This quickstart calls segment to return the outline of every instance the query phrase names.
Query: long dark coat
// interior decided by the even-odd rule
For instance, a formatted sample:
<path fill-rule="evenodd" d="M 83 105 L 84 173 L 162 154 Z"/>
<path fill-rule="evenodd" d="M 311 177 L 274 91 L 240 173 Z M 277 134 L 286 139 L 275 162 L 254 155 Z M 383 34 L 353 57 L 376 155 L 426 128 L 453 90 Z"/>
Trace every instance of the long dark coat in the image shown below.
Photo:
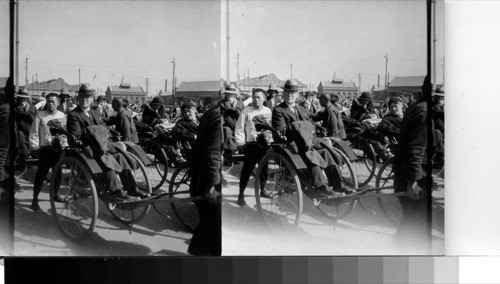
<path fill-rule="evenodd" d="M 223 99 L 221 102 L 221 112 L 224 119 L 223 125 L 229 127 L 233 132 L 235 128 L 235 125 L 244 107 L 244 103 L 240 100 L 236 100 L 234 107 L 227 99 Z"/>
<path fill-rule="evenodd" d="M 35 119 L 36 115 L 38 111 L 34 105 L 28 103 L 28 107 L 25 111 L 21 105 L 16 106 L 15 111 L 15 119 L 18 132 L 19 131 L 23 132 L 25 135 L 29 135 L 29 133 L 31 125 Z"/>
<path fill-rule="evenodd" d="M 425 175 L 424 171 L 428 161 L 426 151 L 428 146 L 433 146 L 428 144 L 427 121 L 428 115 L 427 102 L 421 101 L 410 106 L 402 119 L 401 128 L 398 144 L 398 149 L 395 156 L 394 169 L 395 177 L 394 184 L 396 191 L 406 191 L 407 185 L 412 181 L 421 181 L 419 185 L 424 187 L 425 179 L 422 179 Z"/>
<path fill-rule="evenodd" d="M 205 112 L 200 120 L 200 124 L 198 128 L 198 133 L 195 145 L 193 148 L 193 157 L 190 164 L 190 173 L 191 179 L 190 190 L 191 196 L 204 196 L 212 187 L 221 183 L 221 166 L 222 162 L 221 151 L 221 126 L 220 107 L 217 105 Z"/>
<path fill-rule="evenodd" d="M 99 125 L 103 124 L 101 117 L 99 112 L 91 109 L 90 111 L 92 118 L 90 119 L 78 105 L 74 110 L 68 113 L 67 126 L 67 131 L 73 135 L 77 138 L 81 140 L 84 147 L 90 145 L 84 134 L 84 130 L 87 126 L 94 125 Z M 114 157 L 114 155 L 123 155 L 118 153 L 116 154 L 106 154 L 100 157 L 94 157 L 99 164 L 103 167 L 118 172 L 132 168 L 136 168 L 136 164 L 128 164 L 122 159 L 118 157 Z M 72 141 L 69 140 L 71 146 Z M 127 161 L 131 161 L 129 158 Z"/>

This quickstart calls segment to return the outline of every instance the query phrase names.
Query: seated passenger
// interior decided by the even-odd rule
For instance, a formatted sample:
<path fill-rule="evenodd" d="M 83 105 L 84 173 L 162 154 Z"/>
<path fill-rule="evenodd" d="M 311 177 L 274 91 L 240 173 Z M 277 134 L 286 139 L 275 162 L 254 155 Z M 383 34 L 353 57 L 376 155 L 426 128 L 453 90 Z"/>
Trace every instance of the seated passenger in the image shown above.
<path fill-rule="evenodd" d="M 336 195 L 336 192 L 352 193 L 354 190 L 346 188 L 343 184 L 341 175 L 333 156 L 327 149 L 322 148 L 317 151 L 322 159 L 312 160 L 306 157 L 305 153 L 299 151 L 299 153 L 308 166 L 308 169 L 314 189 L 321 194 L 326 195 Z M 288 141 L 293 141 L 293 137 L 291 131 L 291 123 L 297 121 L 309 121 L 309 118 L 304 108 L 295 103 L 299 95 L 298 83 L 294 80 L 287 80 L 283 89 L 284 102 L 274 108 L 272 115 L 272 126 L 277 130 L 287 137 Z M 325 180 L 320 165 L 325 165 L 324 170 L 328 180 Z M 334 188 L 328 187 L 328 182 Z"/>
<path fill-rule="evenodd" d="M 324 110 L 310 116 L 313 121 L 321 121 L 322 127 L 326 129 L 326 133 L 328 137 L 335 137 L 341 139 L 346 139 L 346 134 L 340 112 L 331 102 L 333 100 L 331 95 L 327 93 L 322 93 L 319 98 L 320 105 L 324 108 Z"/>
<path fill-rule="evenodd" d="M 189 102 L 182 105 L 184 106 L 181 107 L 182 117 L 176 124 L 172 129 L 172 133 L 174 138 L 178 139 L 183 142 L 189 142 L 191 143 L 195 141 L 197 136 L 197 130 L 199 123 L 197 114 L 197 110 L 193 102 Z"/>
<path fill-rule="evenodd" d="M 153 128 L 156 124 L 160 124 L 161 123 L 161 119 L 165 119 L 166 118 L 165 109 L 163 105 L 162 99 L 159 97 L 155 97 L 151 102 L 144 105 L 144 109 L 142 115 L 142 122 L 148 125 Z"/>
<path fill-rule="evenodd" d="M 362 92 L 362 93 L 358 99 L 354 99 L 351 107 L 350 114 L 351 118 L 360 122 L 365 119 L 371 118 L 368 116 L 373 113 L 373 104 L 371 96 L 369 92 Z"/>
<path fill-rule="evenodd" d="M 108 118 L 103 120 L 106 124 L 111 126 L 115 126 L 115 130 L 120 133 L 121 137 L 121 141 L 127 141 L 135 143 L 139 143 L 139 141 L 135 124 L 131 116 L 124 107 L 124 102 L 122 98 L 115 97 L 112 101 L 112 108 L 117 114 Z"/>
<path fill-rule="evenodd" d="M 118 200 L 131 200 L 138 199 L 131 196 L 143 198 L 150 196 L 138 188 L 131 171 L 138 166 L 120 152 L 114 154 L 105 154 L 101 157 L 95 156 L 94 157 L 101 167 L 103 171 L 103 177 L 105 184 L 110 191 L 112 196 Z M 77 100 L 78 106 L 72 111 L 68 113 L 67 122 L 67 130 L 78 139 L 82 142 L 83 146 L 88 146 L 89 142 L 84 132 L 88 126 L 97 125 L 102 125 L 102 121 L 99 112 L 91 109 L 90 108 L 94 98 L 95 92 L 88 84 L 82 84 L 78 92 Z M 117 173 L 119 174 L 121 182 L 126 189 L 126 192 L 119 187 Z M 71 147 L 74 142 L 69 140 Z"/>

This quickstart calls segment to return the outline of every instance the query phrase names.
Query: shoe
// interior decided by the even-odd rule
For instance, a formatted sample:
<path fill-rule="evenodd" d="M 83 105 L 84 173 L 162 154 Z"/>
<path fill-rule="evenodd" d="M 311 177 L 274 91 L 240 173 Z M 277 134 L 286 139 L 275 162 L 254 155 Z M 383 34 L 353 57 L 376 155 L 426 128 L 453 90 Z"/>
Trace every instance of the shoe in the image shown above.
<path fill-rule="evenodd" d="M 63 203 L 65 202 L 64 198 L 60 195 L 59 194 L 55 194 L 54 197 L 54 202 Z"/>
<path fill-rule="evenodd" d="M 237 204 L 240 206 L 245 206 L 246 204 L 244 197 L 243 193 L 242 195 L 241 193 L 238 197 Z"/>
<path fill-rule="evenodd" d="M 152 195 L 141 190 L 136 186 L 133 190 L 129 191 L 128 190 L 128 195 L 138 197 L 142 199 L 146 198 L 151 196 Z"/>
<path fill-rule="evenodd" d="M 315 191 L 317 196 L 318 194 L 319 196 L 320 197 L 341 197 L 346 195 L 343 193 L 334 191 L 333 189 L 325 185 L 324 185 L 320 187 Z"/>
<path fill-rule="evenodd" d="M 116 201 L 132 201 L 139 200 L 139 198 L 138 197 L 134 197 L 129 195 L 122 190 L 119 189 L 115 191 L 110 195 L 114 198 L 118 200 Z"/>
<path fill-rule="evenodd" d="M 270 193 L 268 192 L 270 191 L 265 190 L 261 190 L 260 193 L 260 197 L 266 198 L 270 198 L 272 197 Z"/>
<path fill-rule="evenodd" d="M 344 193 L 347 195 L 352 194 L 356 192 L 357 191 L 351 188 L 349 188 L 343 185 L 340 185 L 340 186 L 333 189 L 333 190 L 337 192 Z"/>
<path fill-rule="evenodd" d="M 33 200 L 31 205 L 30 208 L 34 211 L 36 211 L 40 210 L 40 207 L 37 200 Z"/>

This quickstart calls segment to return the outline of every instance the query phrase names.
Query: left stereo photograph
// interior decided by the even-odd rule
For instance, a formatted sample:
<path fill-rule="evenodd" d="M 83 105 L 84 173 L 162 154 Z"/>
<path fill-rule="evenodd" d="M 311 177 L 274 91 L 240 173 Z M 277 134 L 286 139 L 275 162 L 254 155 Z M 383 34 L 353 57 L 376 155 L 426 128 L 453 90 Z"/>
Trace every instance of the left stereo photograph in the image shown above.
<path fill-rule="evenodd" d="M 221 80 L 221 1 L 35 1 L 13 0 L 0 2 L 1 19 L 0 34 L 5 40 L 0 43 L 0 160 L 1 215 L 0 256 L 209 256 L 221 254 L 221 146 L 220 90 L 227 83 Z"/>

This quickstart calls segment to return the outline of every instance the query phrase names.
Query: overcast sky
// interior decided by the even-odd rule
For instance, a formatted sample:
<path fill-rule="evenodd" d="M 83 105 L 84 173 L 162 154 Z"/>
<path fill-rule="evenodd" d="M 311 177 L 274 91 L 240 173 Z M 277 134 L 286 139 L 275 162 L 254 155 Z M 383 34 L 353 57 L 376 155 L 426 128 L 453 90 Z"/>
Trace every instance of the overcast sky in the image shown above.
<path fill-rule="evenodd" d="M 388 70 L 390 77 L 399 76 L 426 75 L 426 4 L 424 0 L 416 1 L 231 1 L 229 6 L 230 16 L 230 53 L 231 67 L 230 78 L 234 82 L 237 73 L 236 62 L 238 51 L 240 60 L 240 79 L 248 70 L 251 77 L 273 73 L 283 80 L 291 76 L 290 64 L 293 64 L 293 76 L 307 84 L 312 83 L 316 88 L 320 80 L 331 80 L 336 72 L 336 77 L 349 81 L 353 80 L 358 86 L 358 73 L 361 73 L 363 90 L 377 83 L 378 74 L 381 74 L 381 85 L 385 74 L 385 52 L 389 55 Z M 444 4 L 440 1 L 437 11 L 438 62 L 437 82 L 442 83 L 442 59 L 444 55 Z M 222 74 L 226 78 L 226 69 L 225 18 L 223 18 L 222 39 Z M 223 5 L 224 12 L 227 5 Z"/>
<path fill-rule="evenodd" d="M 109 85 L 119 84 L 123 75 L 125 82 L 146 87 L 146 77 L 150 77 L 150 92 L 164 88 L 164 81 L 168 78 L 168 89 L 171 90 L 172 76 L 172 58 L 176 58 L 176 75 L 178 82 L 198 80 L 218 80 L 220 76 L 220 1 L 32 1 L 20 0 L 20 66 L 24 66 L 26 55 L 28 55 L 28 80 L 37 72 L 39 81 L 62 77 L 70 84 L 78 84 L 78 69 L 81 68 L 81 81 L 90 83 L 96 87 L 105 88 Z M 0 2 L 2 19 L 8 19 L 8 1 L 4 0 Z M 8 61 L 8 44 L 2 44 L 0 51 L 0 59 Z M 1 64 L 0 76 L 8 76 L 8 64 Z M 8 40 L 8 29 L 2 25 L 0 37 Z M 25 71 L 21 67 L 20 78 L 24 86 Z"/>
<path fill-rule="evenodd" d="M 29 56 L 28 80 L 37 73 L 39 81 L 62 77 L 70 84 L 78 84 L 78 68 L 81 68 L 81 80 L 101 88 L 120 83 L 122 75 L 127 82 L 145 87 L 145 78 L 150 77 L 150 92 L 164 88 L 164 80 L 168 78 L 168 90 L 172 85 L 172 57 L 176 58 L 176 74 L 179 81 L 214 80 L 226 77 L 226 2 L 209 1 L 53 1 L 20 0 L 20 50 L 21 82 L 25 82 L 24 59 Z M 316 87 L 321 80 L 331 80 L 333 76 L 358 83 L 358 73 L 361 73 L 363 90 L 376 85 L 380 73 L 382 86 L 385 70 L 385 52 L 389 55 L 388 71 L 391 78 L 398 76 L 425 75 L 426 71 L 426 9 L 424 0 L 402 1 L 247 1 L 230 1 L 230 44 L 231 80 L 235 81 L 237 73 L 237 54 L 240 53 L 240 78 L 248 71 L 252 77 L 272 73 L 283 79 L 290 77 L 290 64 L 293 64 L 293 77 Z M 439 0 L 437 8 L 437 82 L 442 83 L 442 59 L 444 55 L 444 4 Z M 0 37 L 8 39 L 8 0 L 0 0 L 0 17 L 5 23 L 0 26 Z M 0 48 L 0 76 L 8 76 L 8 41 L 2 41 Z"/>

